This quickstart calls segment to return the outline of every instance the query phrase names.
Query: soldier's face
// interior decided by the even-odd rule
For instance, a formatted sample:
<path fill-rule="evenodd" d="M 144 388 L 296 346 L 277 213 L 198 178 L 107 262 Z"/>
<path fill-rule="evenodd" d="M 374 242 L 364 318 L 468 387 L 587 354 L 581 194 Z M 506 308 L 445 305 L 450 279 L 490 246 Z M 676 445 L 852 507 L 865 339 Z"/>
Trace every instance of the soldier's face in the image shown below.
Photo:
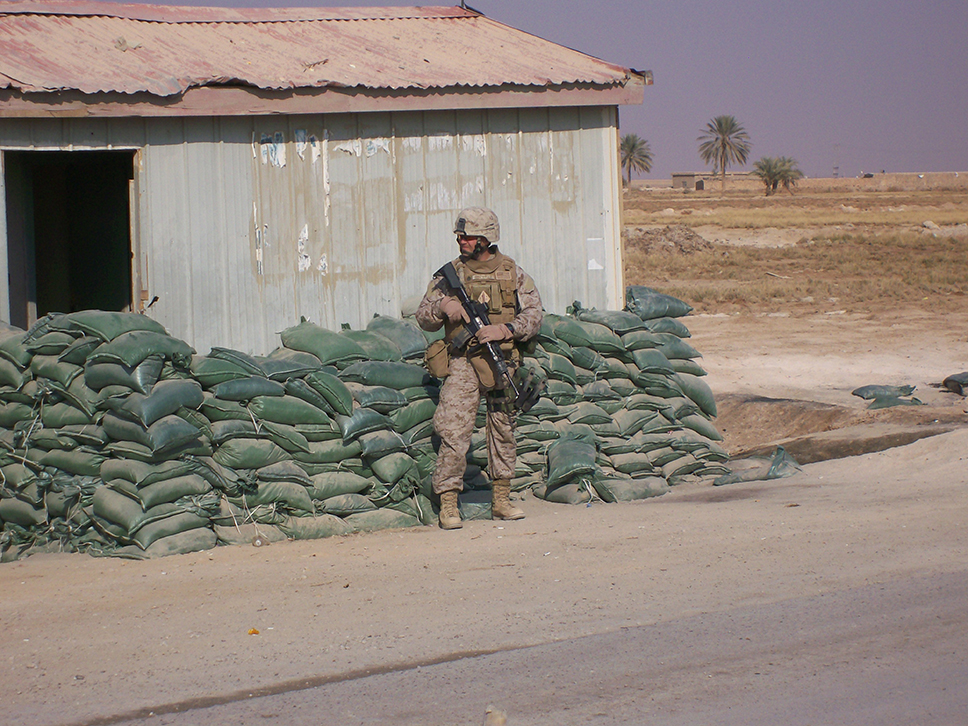
<path fill-rule="evenodd" d="M 457 234 L 457 242 L 460 248 L 462 256 L 471 256 L 475 251 L 479 240 L 484 239 L 478 236 L 472 236 Z"/>

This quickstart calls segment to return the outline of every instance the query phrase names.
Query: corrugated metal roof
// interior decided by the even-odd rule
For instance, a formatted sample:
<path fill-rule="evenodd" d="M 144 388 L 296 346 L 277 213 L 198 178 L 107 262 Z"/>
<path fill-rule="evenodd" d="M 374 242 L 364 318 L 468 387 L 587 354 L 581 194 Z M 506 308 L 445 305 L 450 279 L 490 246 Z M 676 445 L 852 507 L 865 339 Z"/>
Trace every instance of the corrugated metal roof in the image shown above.
<path fill-rule="evenodd" d="M 549 87 L 574 85 L 617 86 L 628 82 L 631 71 L 553 43 L 458 7 L 257 9 L 173 7 L 64 0 L 60 2 L 0 2 L 0 87 L 29 93 L 65 91 L 139 93 L 172 96 L 198 86 L 227 85 L 274 89 L 335 87 L 390 90 L 500 87 L 504 86 Z"/>

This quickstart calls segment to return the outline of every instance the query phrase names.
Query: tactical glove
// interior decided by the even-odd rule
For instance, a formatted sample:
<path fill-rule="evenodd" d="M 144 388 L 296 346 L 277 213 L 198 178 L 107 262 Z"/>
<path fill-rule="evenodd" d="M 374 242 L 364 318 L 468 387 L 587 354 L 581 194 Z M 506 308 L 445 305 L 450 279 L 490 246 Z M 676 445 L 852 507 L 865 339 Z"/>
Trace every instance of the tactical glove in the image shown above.
<path fill-rule="evenodd" d="M 512 338 L 512 333 L 506 324 L 492 324 L 483 327 L 479 330 L 476 336 L 481 345 L 492 342 L 503 342 Z"/>
<path fill-rule="evenodd" d="M 465 322 L 469 322 L 470 318 L 460 301 L 452 297 L 443 297 L 440 302 L 439 307 L 442 314 L 452 323 L 456 323 L 461 321 Z"/>

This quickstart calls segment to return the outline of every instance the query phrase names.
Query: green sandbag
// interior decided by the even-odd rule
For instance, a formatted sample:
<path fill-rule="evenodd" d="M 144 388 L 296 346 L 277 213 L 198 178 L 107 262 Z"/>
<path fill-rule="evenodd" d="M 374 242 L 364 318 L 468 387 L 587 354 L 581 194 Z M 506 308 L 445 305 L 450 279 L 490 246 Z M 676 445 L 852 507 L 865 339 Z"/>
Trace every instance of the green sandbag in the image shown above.
<path fill-rule="evenodd" d="M 343 494 L 354 493 L 362 493 L 368 489 L 372 483 L 369 479 L 349 471 L 335 471 L 316 474 L 311 477 L 312 484 L 309 488 L 310 497 L 315 500 L 322 500 Z"/>
<path fill-rule="evenodd" d="M 392 430 L 380 430 L 367 433 L 359 436 L 363 456 L 370 460 L 376 459 L 397 452 L 405 450 L 407 445 L 399 433 Z"/>
<path fill-rule="evenodd" d="M 412 447 L 422 441 L 430 439 L 434 432 L 434 425 L 432 419 L 428 419 L 407 430 L 399 432 L 408 447 Z"/>
<path fill-rule="evenodd" d="M 587 503 L 591 500 L 591 495 L 588 490 L 590 485 L 583 479 L 577 482 L 568 482 L 555 486 L 544 484 L 536 486 L 533 490 L 536 496 L 547 501 L 557 503 L 575 505 Z"/>
<path fill-rule="evenodd" d="M 552 318 L 555 337 L 569 345 L 589 348 L 605 355 L 612 355 L 624 352 L 625 349 L 620 338 L 613 332 L 603 325 L 583 322 L 566 317 L 546 314 L 545 318 Z"/>
<path fill-rule="evenodd" d="M 16 365 L 21 369 L 26 369 L 30 363 L 32 355 L 26 348 L 25 338 L 25 334 L 15 334 L 10 336 L 0 339 L 0 355 Z"/>
<path fill-rule="evenodd" d="M 547 482 L 548 487 L 555 487 L 577 477 L 593 475 L 597 470 L 595 446 L 585 441 L 565 439 L 560 439 L 551 443 L 548 448 L 548 466 L 549 470 Z"/>
<path fill-rule="evenodd" d="M 636 393 L 625 398 L 624 408 L 631 410 L 648 410 L 660 412 L 668 407 L 667 399 L 644 393 Z"/>
<path fill-rule="evenodd" d="M 106 457 L 96 450 L 85 447 L 80 447 L 72 451 L 52 450 L 42 456 L 39 463 L 44 466 L 53 467 L 80 476 L 99 476 L 100 468 Z"/>
<path fill-rule="evenodd" d="M 420 520 L 408 514 L 385 508 L 348 515 L 343 520 L 357 532 L 368 532 L 417 526 L 421 524 Z"/>
<path fill-rule="evenodd" d="M 289 349 L 284 347 L 276 348 L 267 358 L 256 358 L 264 373 L 269 379 L 284 382 L 294 378 L 299 378 L 322 367 L 321 361 L 315 356 L 309 353 Z"/>
<path fill-rule="evenodd" d="M 310 540 L 321 539 L 332 536 L 339 536 L 353 533 L 353 528 L 342 519 L 334 515 L 325 513 L 310 517 L 291 517 L 278 526 L 279 530 L 293 540 Z"/>
<path fill-rule="evenodd" d="M 27 372 L 22 371 L 17 365 L 5 358 L 0 358 L 0 385 L 10 386 L 15 389 L 20 389 L 23 384 L 28 380 L 31 374 Z"/>
<path fill-rule="evenodd" d="M 548 378 L 567 382 L 573 386 L 576 384 L 576 368 L 568 358 L 552 353 L 546 358 L 539 360 L 540 364 L 547 374 Z"/>
<path fill-rule="evenodd" d="M 304 487 L 311 487 L 313 483 L 311 478 L 293 461 L 285 460 L 261 468 L 256 471 L 256 478 L 261 482 L 285 481 L 301 485 Z"/>
<path fill-rule="evenodd" d="M 635 365 L 641 372 L 666 374 L 671 375 L 674 371 L 666 356 L 658 349 L 639 349 L 632 352 L 632 357 Z"/>
<path fill-rule="evenodd" d="M 110 341 L 125 333 L 137 330 L 149 331 L 158 334 L 164 335 L 168 333 L 161 324 L 145 315 L 130 313 L 96 310 L 87 310 L 69 313 L 66 317 L 70 322 L 70 326 L 88 335 L 97 337 L 103 341 Z"/>
<path fill-rule="evenodd" d="M 620 454 L 614 454 L 610 456 L 613 468 L 617 471 L 634 476 L 654 471 L 654 466 L 650 457 L 646 454 L 634 452 Z"/>
<path fill-rule="evenodd" d="M 696 404 L 702 411 L 711 417 L 717 417 L 717 407 L 713 393 L 708 384 L 699 377 L 685 373 L 678 373 L 675 378 L 684 394 Z"/>
<path fill-rule="evenodd" d="M 644 320 L 666 317 L 676 318 L 686 316 L 694 309 L 683 301 L 644 286 L 633 286 L 626 287 L 626 309 Z"/>
<path fill-rule="evenodd" d="M 43 507 L 37 508 L 22 500 L 15 498 L 1 498 L 0 503 L 0 522 L 7 522 L 27 528 L 43 525 L 47 520 L 47 510 Z"/>
<path fill-rule="evenodd" d="M 561 406 L 577 403 L 580 399 L 580 392 L 572 385 L 564 381 L 556 380 L 548 380 L 545 393 L 556 405 Z"/>
<path fill-rule="evenodd" d="M 670 359 L 670 364 L 676 373 L 685 373 L 696 376 L 703 376 L 707 375 L 707 371 L 702 366 L 692 359 L 680 359 Z"/>
<path fill-rule="evenodd" d="M 340 331 L 340 335 L 350 339 L 357 344 L 365 351 L 367 361 L 402 361 L 402 352 L 395 342 L 376 333 L 365 331 L 357 331 L 345 329 Z"/>
<path fill-rule="evenodd" d="M 386 456 L 371 462 L 371 467 L 375 475 L 386 484 L 393 485 L 405 476 L 412 475 L 419 478 L 416 462 L 406 453 L 398 452 Z"/>
<path fill-rule="evenodd" d="M 170 452 L 198 440 L 201 432 L 195 427 L 176 415 L 165 416 L 146 428 L 137 422 L 126 420 L 109 411 L 104 417 L 101 422 L 107 434 L 116 441 L 132 441 L 148 447 L 154 455 Z"/>
<path fill-rule="evenodd" d="M 217 536 L 213 530 L 205 527 L 199 527 L 157 539 L 144 550 L 144 555 L 148 558 L 158 558 L 178 554 L 187 554 L 193 552 L 203 551 L 214 548 L 218 542 Z"/>
<path fill-rule="evenodd" d="M 93 390 L 99 391 L 108 386 L 120 385 L 143 394 L 148 394 L 152 386 L 159 380 L 165 359 L 161 356 L 149 355 L 136 366 L 129 366 L 113 362 L 95 363 L 89 359 L 84 369 L 85 384 Z"/>
<path fill-rule="evenodd" d="M 155 482 L 146 486 L 139 487 L 122 479 L 116 480 L 108 484 L 114 489 L 138 502 L 145 511 L 161 504 L 172 503 L 185 496 L 196 496 L 208 493 L 212 490 L 211 484 L 203 478 L 195 474 L 188 474 Z"/>
<path fill-rule="evenodd" d="M 671 334 L 656 334 L 664 341 L 658 348 L 667 359 L 690 359 L 702 357 L 701 353 L 688 343 L 680 338 Z"/>
<path fill-rule="evenodd" d="M 418 327 L 408 321 L 377 315 L 367 324 L 366 331 L 386 337 L 397 345 L 404 359 L 418 358 L 423 356 L 428 344 L 426 338 Z"/>
<path fill-rule="evenodd" d="M 328 441 L 341 438 L 341 433 L 334 420 L 324 424 L 297 424 L 293 427 L 310 442 L 315 442 Z"/>
<path fill-rule="evenodd" d="M 167 518 L 186 511 L 170 503 L 160 504 L 147 510 L 135 498 L 113 486 L 102 486 L 95 491 L 93 497 L 93 514 L 99 518 L 120 526 L 123 530 L 125 538 L 134 533 L 147 524 Z M 130 486 L 129 482 L 121 482 Z"/>
<path fill-rule="evenodd" d="M 201 405 L 203 398 L 201 387 L 195 380 L 170 380 L 159 382 L 153 386 L 149 395 L 145 396 L 136 392 L 132 393 L 121 407 L 121 413 L 141 422 L 144 426 L 149 426 L 163 417 L 173 414 L 181 407 L 196 409 Z"/>
<path fill-rule="evenodd" d="M 567 418 L 571 423 L 580 424 L 599 424 L 612 422 L 612 417 L 608 414 L 600 407 L 589 401 L 580 401 L 568 409 Z"/>
<path fill-rule="evenodd" d="M 382 414 L 386 414 L 399 409 L 407 405 L 406 397 L 398 390 L 383 386 L 369 386 L 351 382 L 346 385 L 353 396 L 354 400 L 359 407 L 372 409 Z"/>
<path fill-rule="evenodd" d="M 320 464 L 337 463 L 355 457 L 359 457 L 362 451 L 362 445 L 357 441 L 346 442 L 337 439 L 328 441 L 316 442 L 310 442 L 310 452 L 296 452 L 291 456 L 294 460 L 311 464 Z"/>
<path fill-rule="evenodd" d="M 315 406 L 330 415 L 337 412 L 330 403 L 314 388 L 305 381 L 299 378 L 295 378 L 285 381 L 285 389 L 286 393 L 301 399 Z"/>
<path fill-rule="evenodd" d="M 361 362 L 354 363 L 341 371 L 340 378 L 345 381 L 358 383 L 368 386 L 383 386 L 397 390 L 424 385 L 430 383 L 430 376 L 423 367 L 409 363 L 368 360 Z"/>
<path fill-rule="evenodd" d="M 607 366 L 604 357 L 598 352 L 588 348 L 578 346 L 571 349 L 568 357 L 575 366 L 589 370 L 595 374 Z"/>
<path fill-rule="evenodd" d="M 413 402 L 393 412 L 388 416 L 395 431 L 402 433 L 422 423 L 432 419 L 436 411 L 437 405 L 431 398 L 425 398 Z"/>
<path fill-rule="evenodd" d="M 878 396 L 873 399 L 868 406 L 869 410 L 883 409 L 898 406 L 914 406 L 925 405 L 919 398 L 902 398 L 895 396 Z"/>
<path fill-rule="evenodd" d="M 625 311 L 614 311 L 590 309 L 582 309 L 577 314 L 578 319 L 582 321 L 604 325 L 620 336 L 635 330 L 641 330 L 644 326 L 642 319 L 636 315 Z"/>
<path fill-rule="evenodd" d="M 102 340 L 94 336 L 84 336 L 75 340 L 59 354 L 58 359 L 62 362 L 83 366 L 92 352 L 102 344 Z"/>
<path fill-rule="evenodd" d="M 865 400 L 873 400 L 877 398 L 889 397 L 893 397 L 897 398 L 909 396 L 914 393 L 916 387 L 911 385 L 894 386 L 892 385 L 866 385 L 855 389 L 850 393 Z"/>
<path fill-rule="evenodd" d="M 669 491 L 669 486 L 662 477 L 642 477 L 631 479 L 598 479 L 591 481 L 598 495 L 607 503 L 634 501 L 663 495 Z"/>
<path fill-rule="evenodd" d="M 351 416 L 336 415 L 335 420 L 341 431 L 344 442 L 350 442 L 367 433 L 390 428 L 390 421 L 383 415 L 369 408 L 362 407 L 354 410 Z"/>
<path fill-rule="evenodd" d="M 186 343 L 166 334 L 142 330 L 134 330 L 120 335 L 96 349 L 88 359 L 88 363 L 117 363 L 131 367 L 137 366 L 149 356 L 159 356 L 172 360 L 179 368 L 188 368 L 195 350 Z"/>
<path fill-rule="evenodd" d="M 254 507 L 265 504 L 275 504 L 283 507 L 290 511 L 307 512 L 314 512 L 314 506 L 306 487 L 300 484 L 286 481 L 273 481 L 269 482 L 260 482 L 256 493 L 247 493 L 242 496 L 246 507 Z"/>
<path fill-rule="evenodd" d="M 695 431 L 708 439 L 715 441 L 722 441 L 723 437 L 709 420 L 698 414 L 683 417 L 680 421 L 682 425 Z"/>
<path fill-rule="evenodd" d="M 400 393 L 403 394 L 409 403 L 424 399 L 432 399 L 435 403 L 439 401 L 440 387 L 429 384 L 422 386 L 409 387 L 400 390 Z"/>
<path fill-rule="evenodd" d="M 603 379 L 582 386 L 581 393 L 584 400 L 594 402 L 619 400 L 623 397 L 614 390 L 608 381 Z"/>
<path fill-rule="evenodd" d="M 268 438 L 288 452 L 308 452 L 310 449 L 309 439 L 293 426 L 264 420 L 260 422 L 261 426 Z"/>
<path fill-rule="evenodd" d="M 272 381 L 262 376 L 250 376 L 248 377 L 231 380 L 220 383 L 211 388 L 211 392 L 219 399 L 234 401 L 250 401 L 260 396 L 273 396 L 280 397 L 285 395 L 286 390 L 284 385 L 276 381 Z"/>
<path fill-rule="evenodd" d="M 618 426 L 622 435 L 629 437 L 633 436 L 641 430 L 650 422 L 657 418 L 659 415 L 655 410 L 647 410 L 637 409 L 633 410 L 623 409 L 612 415 L 612 419 Z"/>
<path fill-rule="evenodd" d="M 218 420 L 211 423 L 209 436 L 213 444 L 218 446 L 231 439 L 244 437 L 259 438 L 269 438 L 265 430 L 257 430 L 255 423 L 250 418 L 244 419 L 232 419 Z"/>
<path fill-rule="evenodd" d="M 44 426 L 50 428 L 55 429 L 70 425 L 82 425 L 94 423 L 93 417 L 86 412 L 66 402 L 62 402 L 52 405 L 44 406 L 42 410 L 42 421 Z"/>
<path fill-rule="evenodd" d="M 318 503 L 318 507 L 323 512 L 341 517 L 353 514 L 375 510 L 376 506 L 366 497 L 360 494 L 350 493 L 338 495 L 323 500 Z"/>
<path fill-rule="evenodd" d="M 208 527 L 210 520 L 188 512 L 182 512 L 157 521 L 149 523 L 139 528 L 132 538 L 133 542 L 145 550 L 158 540 L 195 529 Z"/>
<path fill-rule="evenodd" d="M 210 392 L 206 392 L 200 407 L 200 412 L 208 419 L 213 422 L 228 420 L 240 420 L 251 421 L 252 417 L 247 408 L 238 402 L 232 401 L 226 401 L 217 398 Z"/>
<path fill-rule="evenodd" d="M 351 415 L 353 408 L 353 398 L 351 393 L 344 383 L 336 376 L 323 371 L 318 371 L 305 376 L 304 381 L 308 384 L 326 400 L 336 413 L 343 415 Z"/>
<path fill-rule="evenodd" d="M 638 388 L 638 392 L 643 392 L 653 396 L 664 398 L 674 398 L 681 397 L 683 394 L 678 382 L 673 376 L 644 372 L 640 372 L 635 378 L 635 382 Z"/>
<path fill-rule="evenodd" d="M 362 347 L 348 337 L 339 334 L 320 327 L 304 320 L 299 325 L 291 327 L 281 332 L 280 337 L 284 346 L 291 349 L 310 353 L 316 356 L 324 366 L 342 361 L 366 359 L 366 354 Z"/>
<path fill-rule="evenodd" d="M 283 532 L 282 525 L 259 524 L 249 523 L 247 524 L 232 524 L 228 525 L 214 524 L 213 529 L 219 544 L 230 545 L 251 545 L 258 538 L 263 543 L 274 543 L 286 541 L 290 536 L 294 539 L 309 539 L 313 537 L 296 537 L 288 531 Z M 315 519 L 306 517 L 292 518 L 298 522 Z M 200 532 L 207 530 L 194 530 Z M 341 524 L 343 520 L 338 520 Z"/>
<path fill-rule="evenodd" d="M 257 469 L 292 457 L 274 442 L 262 439 L 246 438 L 235 438 L 224 443 L 213 453 L 213 458 L 218 464 L 233 469 Z"/>
<path fill-rule="evenodd" d="M 247 408 L 257 419 L 292 425 L 301 423 L 314 424 L 326 424 L 331 420 L 326 413 L 315 406 L 301 399 L 291 396 L 258 396 L 250 401 Z"/>
<path fill-rule="evenodd" d="M 108 459 L 103 462 L 99 471 L 99 475 L 105 482 L 120 479 L 130 482 L 140 487 L 192 473 L 197 468 L 197 464 L 184 460 L 168 461 L 158 464 L 153 464 L 123 459 Z"/>
<path fill-rule="evenodd" d="M 209 357 L 231 363 L 249 375 L 265 376 L 261 365 L 260 361 L 252 355 L 233 349 L 221 347 L 212 347 L 209 353 Z"/>
<path fill-rule="evenodd" d="M 37 473 L 32 469 L 19 462 L 14 462 L 0 467 L 0 488 L 17 491 L 22 489 L 38 480 Z"/>
<path fill-rule="evenodd" d="M 247 378 L 252 374 L 234 362 L 205 356 L 194 356 L 190 369 L 193 375 L 206 390 L 224 382 Z"/>
<path fill-rule="evenodd" d="M 30 369 L 35 378 L 46 378 L 57 382 L 65 388 L 69 387 L 72 381 L 83 373 L 83 368 L 74 364 L 60 362 L 57 356 L 36 355 L 31 359 Z"/>
<path fill-rule="evenodd" d="M 685 324 L 675 318 L 669 317 L 662 317 L 644 321 L 646 328 L 651 331 L 657 333 L 670 333 L 681 338 L 688 338 L 692 336 Z"/>
<path fill-rule="evenodd" d="M 75 336 L 63 331 L 51 331 L 25 344 L 26 349 L 33 355 L 54 356 L 58 356 L 66 350 L 75 340 Z"/>
<path fill-rule="evenodd" d="M 657 348 L 664 342 L 654 332 L 646 330 L 641 330 L 628 333 L 622 336 L 622 341 L 628 351 L 633 351 L 652 348 Z"/>

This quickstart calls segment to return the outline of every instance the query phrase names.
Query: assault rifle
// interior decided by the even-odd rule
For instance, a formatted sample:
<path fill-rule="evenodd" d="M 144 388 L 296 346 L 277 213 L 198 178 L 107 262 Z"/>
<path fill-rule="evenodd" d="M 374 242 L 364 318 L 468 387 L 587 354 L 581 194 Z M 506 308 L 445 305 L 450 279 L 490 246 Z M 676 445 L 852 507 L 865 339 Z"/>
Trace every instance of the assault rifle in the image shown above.
<path fill-rule="evenodd" d="M 488 357 L 499 377 L 505 380 L 513 393 L 513 405 L 522 412 L 528 412 L 538 400 L 543 387 L 536 379 L 533 372 L 529 370 L 523 380 L 516 380 L 499 345 L 493 342 L 476 344 L 469 347 L 467 351 L 472 353 L 482 349 L 486 351 Z M 467 313 L 469 320 L 451 342 L 451 349 L 456 352 L 462 351 L 483 327 L 490 324 L 486 304 L 472 299 L 466 290 L 452 262 L 448 262 L 436 273 L 442 276 L 447 285 L 453 290 Z"/>

